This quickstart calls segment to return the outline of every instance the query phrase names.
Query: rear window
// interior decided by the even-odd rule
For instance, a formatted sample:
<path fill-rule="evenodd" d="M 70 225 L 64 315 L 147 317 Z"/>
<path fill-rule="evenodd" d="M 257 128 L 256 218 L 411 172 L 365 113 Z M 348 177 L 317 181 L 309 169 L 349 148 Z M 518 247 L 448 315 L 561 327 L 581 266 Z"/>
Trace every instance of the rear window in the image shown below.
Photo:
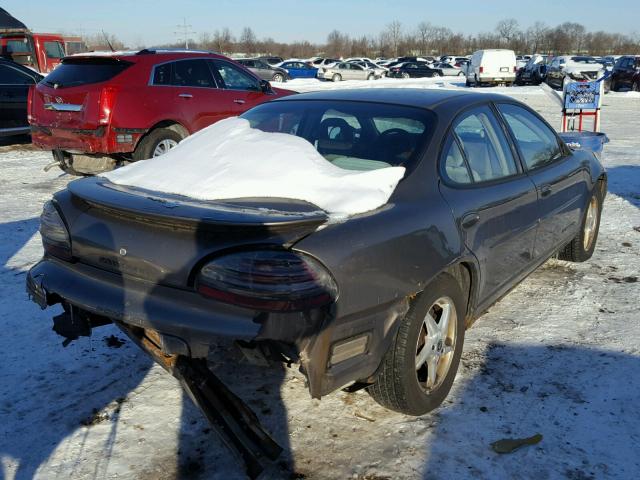
<path fill-rule="evenodd" d="M 249 120 L 251 127 L 264 131 L 291 134 L 304 138 L 328 161 L 338 167 L 348 170 L 372 170 L 393 166 L 401 166 L 412 168 L 429 139 L 435 123 L 434 115 L 426 110 L 403 106 L 343 101 L 287 101 L 281 102 L 265 103 L 246 112 L 240 117 Z"/>
<path fill-rule="evenodd" d="M 108 81 L 116 76 L 132 65 L 132 63 L 108 58 L 103 59 L 97 58 L 93 59 L 80 59 L 66 60 L 47 76 L 43 81 L 47 85 L 57 88 L 76 87 L 81 85 L 98 83 Z"/>

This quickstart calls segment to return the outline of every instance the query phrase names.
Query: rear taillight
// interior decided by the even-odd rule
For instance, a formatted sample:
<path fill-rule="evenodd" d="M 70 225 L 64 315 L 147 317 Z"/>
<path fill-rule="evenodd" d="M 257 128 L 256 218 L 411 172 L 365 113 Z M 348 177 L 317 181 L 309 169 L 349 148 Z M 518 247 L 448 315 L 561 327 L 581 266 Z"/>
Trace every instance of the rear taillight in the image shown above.
<path fill-rule="evenodd" d="M 284 312 L 302 311 L 321 307 L 332 303 L 337 297 L 337 285 L 326 268 L 315 259 L 305 254 L 283 250 L 257 250 L 229 254 L 216 259 L 206 264 L 201 270 L 196 281 L 196 289 L 202 295 L 223 302 L 261 311 Z"/>
<path fill-rule="evenodd" d="M 113 87 L 103 87 L 100 94 L 99 107 L 98 123 L 101 125 L 105 125 L 110 123 L 114 104 L 115 103 L 116 89 Z"/>
<path fill-rule="evenodd" d="M 485 67 L 481 66 L 479 68 L 479 73 L 483 73 L 484 72 L 484 68 Z"/>
<path fill-rule="evenodd" d="M 42 240 L 45 252 L 54 256 L 66 259 L 71 259 L 71 244 L 69 234 L 66 226 L 53 201 L 47 201 L 44 205 L 40 218 L 40 226 L 39 230 Z"/>
<path fill-rule="evenodd" d="M 517 66 L 514 66 L 513 68 L 513 72 L 516 73 L 517 71 Z"/>
<path fill-rule="evenodd" d="M 33 99 L 35 92 L 35 84 L 31 84 L 28 91 L 27 104 L 27 119 L 30 125 L 32 123 L 34 119 L 32 113 L 32 109 Z"/>

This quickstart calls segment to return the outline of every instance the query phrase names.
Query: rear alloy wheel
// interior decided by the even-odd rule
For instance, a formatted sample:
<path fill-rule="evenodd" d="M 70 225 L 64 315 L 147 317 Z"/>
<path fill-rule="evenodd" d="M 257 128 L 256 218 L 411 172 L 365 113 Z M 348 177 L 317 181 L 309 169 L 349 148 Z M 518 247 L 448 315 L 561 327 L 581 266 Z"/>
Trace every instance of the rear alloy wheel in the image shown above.
<path fill-rule="evenodd" d="M 599 230 L 601 215 L 602 199 L 599 182 L 595 188 L 593 193 L 590 198 L 584 216 L 580 230 L 574 239 L 561 250 L 558 254 L 558 259 L 574 262 L 583 262 L 589 259 L 593 254 L 597 240 Z"/>
<path fill-rule="evenodd" d="M 369 76 L 368 74 L 367 80 L 370 81 L 375 79 L 375 75 L 374 74 L 370 74 Z"/>
<path fill-rule="evenodd" d="M 421 293 L 405 317 L 401 320 L 396 337 L 384 357 L 372 385 L 366 388 L 370 395 L 384 407 L 409 415 L 421 415 L 436 408 L 443 402 L 450 390 L 456 375 L 462 352 L 465 330 L 465 302 L 463 293 L 455 279 L 447 274 L 442 274 L 426 289 Z"/>
<path fill-rule="evenodd" d="M 276 83 L 280 83 L 284 82 L 284 77 L 281 73 L 277 73 L 275 74 L 274 74 L 271 80 L 271 81 Z"/>
<path fill-rule="evenodd" d="M 342 80 L 341 75 L 337 74 L 334 74 L 332 77 L 332 81 L 334 82 L 338 82 Z"/>
<path fill-rule="evenodd" d="M 433 77 L 439 77 L 441 76 L 439 72 L 433 72 L 432 78 Z"/>
<path fill-rule="evenodd" d="M 402 78 L 408 79 L 409 77 L 410 79 L 410 75 L 407 73 L 405 72 L 401 74 Z"/>
<path fill-rule="evenodd" d="M 133 160 L 144 160 L 154 158 L 163 155 L 172 149 L 176 147 L 183 138 L 181 134 L 174 130 L 167 128 L 158 128 L 149 133 L 140 141 L 133 154 Z"/>

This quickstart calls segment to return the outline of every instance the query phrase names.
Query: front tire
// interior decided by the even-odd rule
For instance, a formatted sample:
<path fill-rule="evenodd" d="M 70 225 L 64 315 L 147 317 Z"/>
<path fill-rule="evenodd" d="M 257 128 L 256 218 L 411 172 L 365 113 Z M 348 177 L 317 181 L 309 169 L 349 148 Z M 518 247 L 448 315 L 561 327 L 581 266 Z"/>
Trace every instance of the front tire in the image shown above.
<path fill-rule="evenodd" d="M 338 82 L 342 80 L 342 79 L 341 75 L 337 74 L 334 74 L 332 77 L 332 81 L 334 82 Z"/>
<path fill-rule="evenodd" d="M 134 161 L 150 159 L 164 154 L 176 146 L 184 138 L 181 134 L 174 130 L 167 128 L 159 128 L 152 131 L 140 140 L 133 154 L 133 159 Z"/>
<path fill-rule="evenodd" d="M 407 73 L 405 72 L 401 74 L 401 77 L 405 79 L 409 79 L 410 77 L 411 76 Z"/>
<path fill-rule="evenodd" d="M 277 83 L 281 83 L 285 81 L 284 75 L 281 74 L 281 73 L 278 73 L 274 74 L 271 80 L 273 82 Z"/>
<path fill-rule="evenodd" d="M 395 339 L 386 353 L 372 385 L 367 388 L 368 393 L 381 405 L 391 410 L 410 415 L 422 415 L 436 408 L 443 402 L 450 390 L 457 372 L 464 342 L 466 301 L 462 291 L 456 280 L 448 274 L 442 274 L 426 289 L 420 294 L 405 317 L 402 319 Z"/>
<path fill-rule="evenodd" d="M 591 258 L 596 246 L 600 223 L 602 204 L 602 193 L 600 189 L 600 183 L 598 183 L 595 188 L 588 202 L 582 222 L 580 230 L 574 239 L 561 250 L 558 254 L 558 259 L 574 262 L 583 262 Z"/>

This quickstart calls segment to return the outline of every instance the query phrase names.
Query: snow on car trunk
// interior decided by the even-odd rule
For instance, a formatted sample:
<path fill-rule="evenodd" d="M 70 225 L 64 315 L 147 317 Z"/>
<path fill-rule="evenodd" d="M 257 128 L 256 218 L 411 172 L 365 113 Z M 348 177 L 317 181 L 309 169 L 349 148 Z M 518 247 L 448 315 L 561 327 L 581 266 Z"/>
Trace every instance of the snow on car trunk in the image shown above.
<path fill-rule="evenodd" d="M 389 167 L 366 171 L 353 171 L 340 168 L 327 161 L 308 141 L 294 135 L 265 132 L 251 128 L 247 119 L 230 118 L 219 122 L 183 140 L 180 145 L 161 157 L 135 163 L 102 175 L 113 183 L 141 188 L 158 192 L 181 195 L 200 200 L 215 200 L 251 197 L 290 198 L 309 202 L 325 210 L 335 220 L 376 209 L 386 203 L 406 171 L 404 167 Z"/>

